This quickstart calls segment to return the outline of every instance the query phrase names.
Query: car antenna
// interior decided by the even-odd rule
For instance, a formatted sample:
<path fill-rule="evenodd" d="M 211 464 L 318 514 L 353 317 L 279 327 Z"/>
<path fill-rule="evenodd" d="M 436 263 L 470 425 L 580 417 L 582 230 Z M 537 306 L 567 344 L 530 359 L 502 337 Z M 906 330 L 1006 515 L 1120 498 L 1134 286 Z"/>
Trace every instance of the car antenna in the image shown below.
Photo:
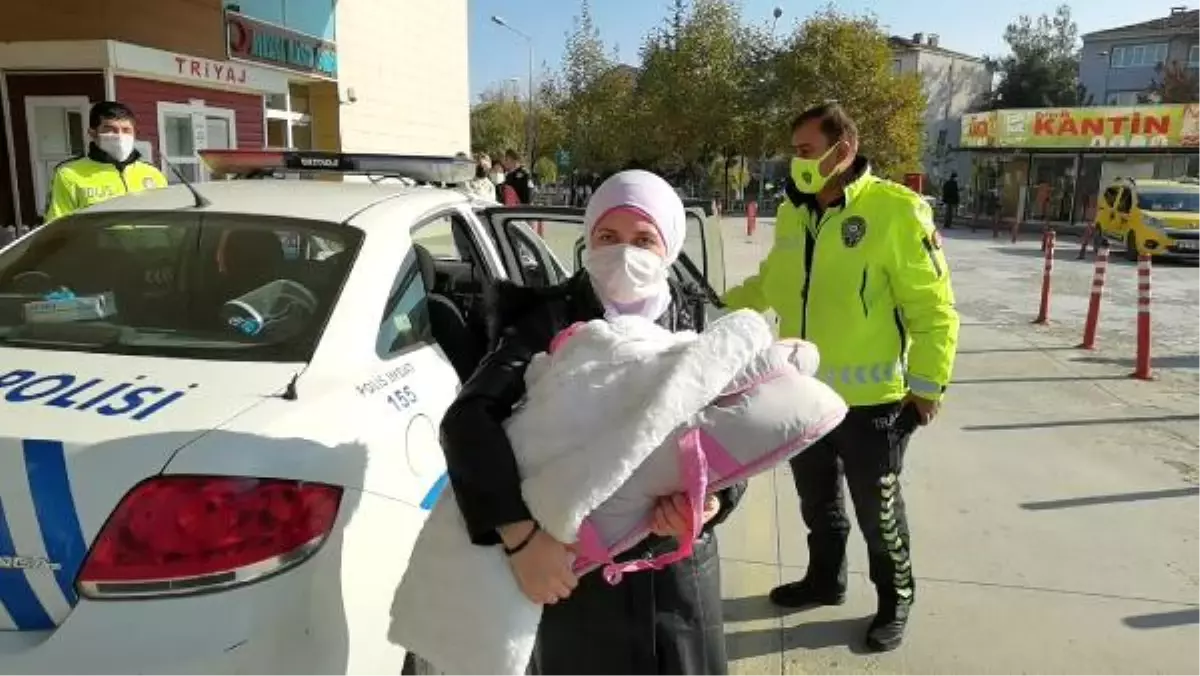
<path fill-rule="evenodd" d="M 298 371 L 292 377 L 287 385 L 283 394 L 282 393 L 282 398 L 287 401 L 294 401 L 298 400 L 298 394 L 296 385 L 300 374 Z"/>
<path fill-rule="evenodd" d="M 164 161 L 177 179 L 184 185 L 194 198 L 194 208 L 203 208 L 211 205 L 211 202 L 201 194 L 186 178 L 172 162 L 164 157 Z"/>

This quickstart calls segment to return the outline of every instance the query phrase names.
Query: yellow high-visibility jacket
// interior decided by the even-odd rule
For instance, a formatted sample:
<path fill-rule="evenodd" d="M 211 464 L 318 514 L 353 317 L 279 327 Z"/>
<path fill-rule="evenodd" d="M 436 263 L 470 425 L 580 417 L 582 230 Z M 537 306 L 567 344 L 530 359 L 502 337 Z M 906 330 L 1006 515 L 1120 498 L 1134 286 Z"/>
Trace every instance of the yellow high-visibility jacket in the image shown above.
<path fill-rule="evenodd" d="M 123 163 L 114 163 L 111 157 L 93 145 L 85 156 L 70 159 L 58 165 L 55 170 L 45 212 L 45 222 L 49 222 L 85 207 L 117 196 L 167 186 L 166 178 L 154 166 L 140 160 L 137 151 Z"/>
<path fill-rule="evenodd" d="M 813 196 L 800 194 L 789 184 L 789 198 L 778 210 L 773 247 L 756 275 L 725 294 L 724 301 L 732 308 L 774 309 L 780 320 L 780 336 L 806 338 L 820 350 L 820 377 L 854 406 L 895 402 L 909 392 L 938 402 L 951 379 L 959 326 L 948 268 L 928 203 L 908 188 L 872 175 L 864 157 L 854 163 L 843 201 L 830 205 L 822 214 Z"/>

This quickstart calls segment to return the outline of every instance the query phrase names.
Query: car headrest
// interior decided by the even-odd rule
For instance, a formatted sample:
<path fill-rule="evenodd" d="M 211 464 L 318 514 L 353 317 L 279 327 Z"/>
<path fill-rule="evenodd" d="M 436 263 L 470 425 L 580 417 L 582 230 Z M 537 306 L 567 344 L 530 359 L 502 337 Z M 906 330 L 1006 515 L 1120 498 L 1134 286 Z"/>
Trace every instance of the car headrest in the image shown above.
<path fill-rule="evenodd" d="M 417 267 L 422 279 L 423 284 L 427 293 L 435 292 L 437 275 L 436 271 L 435 260 L 432 255 L 426 248 L 419 244 L 414 244 L 413 247 Z"/>
<path fill-rule="evenodd" d="M 239 229 L 230 231 L 223 245 L 225 269 L 237 273 L 246 273 L 251 269 L 274 268 L 284 261 L 284 254 L 281 240 L 272 230 L 256 229 Z"/>

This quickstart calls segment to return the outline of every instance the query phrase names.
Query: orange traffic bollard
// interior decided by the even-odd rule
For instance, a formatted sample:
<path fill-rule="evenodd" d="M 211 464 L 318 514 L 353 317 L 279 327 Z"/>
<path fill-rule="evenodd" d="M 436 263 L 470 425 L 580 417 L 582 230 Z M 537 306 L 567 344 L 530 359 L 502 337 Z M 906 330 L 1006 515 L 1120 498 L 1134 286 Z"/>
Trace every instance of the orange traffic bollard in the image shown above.
<path fill-rule="evenodd" d="M 1083 341 L 1079 346 L 1080 349 L 1094 350 L 1098 324 L 1099 314 L 1109 257 L 1109 248 L 1106 242 L 1098 248 L 1094 271 L 1092 286 L 1084 332 Z"/>
<path fill-rule="evenodd" d="M 1053 231 L 1049 231 L 1046 249 L 1043 278 L 1038 316 L 1033 323 L 1038 324 L 1048 324 L 1048 316 L 1051 288 L 1051 279 L 1053 270 L 1053 266 L 1055 245 L 1055 235 Z"/>
<path fill-rule="evenodd" d="M 1131 377 L 1143 380 L 1152 380 L 1151 365 L 1151 317 L 1150 313 L 1151 303 L 1151 259 L 1148 254 L 1140 253 L 1138 259 L 1138 269 L 1137 340 L 1135 366 L 1135 370 Z"/>
<path fill-rule="evenodd" d="M 746 236 L 753 236 L 756 229 L 756 222 L 758 209 L 758 205 L 756 201 L 752 201 L 747 204 L 747 225 Z"/>

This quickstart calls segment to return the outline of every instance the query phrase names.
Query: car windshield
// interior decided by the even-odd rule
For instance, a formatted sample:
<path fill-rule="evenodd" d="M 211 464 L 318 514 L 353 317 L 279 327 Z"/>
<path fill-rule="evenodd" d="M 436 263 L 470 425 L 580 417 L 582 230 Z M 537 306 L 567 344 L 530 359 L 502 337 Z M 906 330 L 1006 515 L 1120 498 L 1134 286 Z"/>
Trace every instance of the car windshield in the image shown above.
<path fill-rule="evenodd" d="M 1200 190 L 1196 191 L 1186 191 L 1142 192 L 1138 194 L 1138 206 L 1141 210 L 1159 212 L 1189 212 L 1194 213 L 1200 211 Z"/>
<path fill-rule="evenodd" d="M 205 359 L 288 362 L 309 360 L 362 240 L 361 232 L 350 227 L 295 219 L 175 211 L 123 213 L 78 214 L 47 224 L 0 253 L 0 346 Z"/>

